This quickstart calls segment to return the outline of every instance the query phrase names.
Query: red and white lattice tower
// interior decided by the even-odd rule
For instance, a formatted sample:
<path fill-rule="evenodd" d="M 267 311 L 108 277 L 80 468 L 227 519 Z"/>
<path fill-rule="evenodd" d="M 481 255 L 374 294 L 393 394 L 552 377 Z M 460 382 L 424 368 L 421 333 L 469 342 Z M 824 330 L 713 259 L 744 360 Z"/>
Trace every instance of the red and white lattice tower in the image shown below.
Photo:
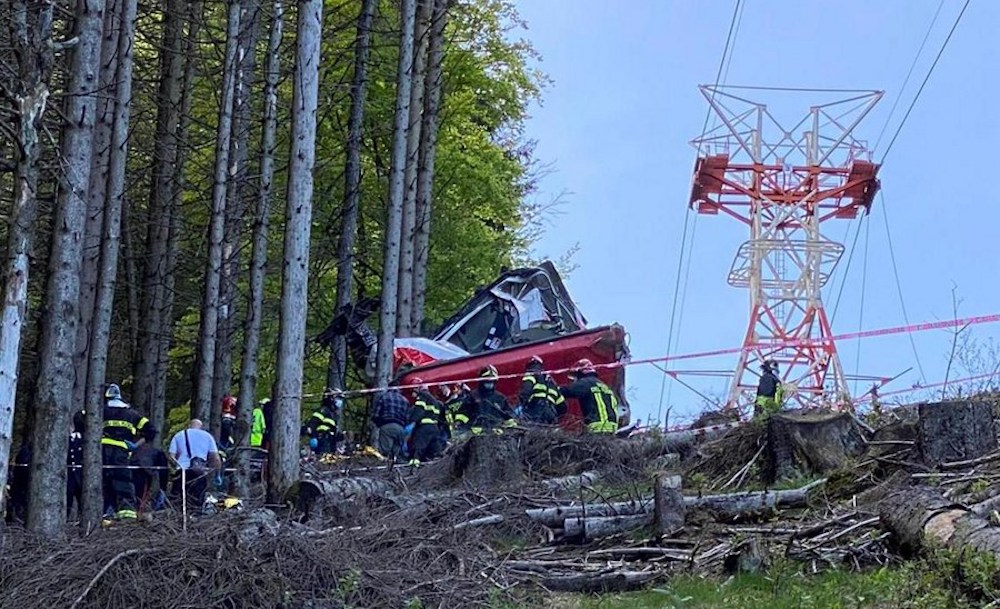
<path fill-rule="evenodd" d="M 853 137 L 852 131 L 882 97 L 881 91 L 837 92 L 837 98 L 810 107 L 808 113 L 794 124 L 783 126 L 765 104 L 734 94 L 744 88 L 705 85 L 699 88 L 721 123 L 691 143 L 699 150 L 689 204 L 701 214 L 726 214 L 746 224 L 751 238 L 740 246 L 729 274 L 729 285 L 749 289 L 751 307 L 748 328 L 729 391 L 728 405 L 735 408 L 753 399 L 763 360 L 776 360 L 790 400 L 802 406 L 850 405 L 849 391 L 820 293 L 844 251 L 843 245 L 828 238 L 823 232 L 828 220 L 856 218 L 861 210 L 867 214 L 880 184 L 876 176 L 880 165 L 873 163 L 867 145 Z M 799 91 L 818 97 L 829 97 L 830 91 Z"/>

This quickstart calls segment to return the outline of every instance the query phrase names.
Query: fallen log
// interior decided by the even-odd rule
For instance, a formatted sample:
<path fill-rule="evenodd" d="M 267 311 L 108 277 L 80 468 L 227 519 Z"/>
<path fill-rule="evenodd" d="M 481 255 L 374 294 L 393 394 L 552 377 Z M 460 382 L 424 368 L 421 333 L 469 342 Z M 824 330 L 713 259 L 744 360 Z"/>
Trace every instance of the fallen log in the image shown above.
<path fill-rule="evenodd" d="M 481 526 L 500 523 L 504 522 L 504 517 L 501 515 L 490 515 L 455 524 L 452 528 L 455 530 L 459 530 L 464 528 Z"/>
<path fill-rule="evenodd" d="M 757 491 L 750 491 L 727 494 L 682 497 L 686 509 L 700 508 L 712 510 L 717 516 L 726 517 L 755 513 L 781 507 L 803 507 L 807 505 L 810 491 L 825 483 L 827 479 L 820 479 L 798 489 Z M 560 523 L 570 518 L 628 516 L 653 513 L 655 509 L 655 500 L 651 496 L 623 502 L 598 503 L 529 509 L 524 512 L 531 519 L 551 527 L 559 527 Z"/>
<path fill-rule="evenodd" d="M 387 481 L 373 478 L 354 477 L 352 478 L 313 478 L 301 480 L 293 484 L 286 494 L 285 501 L 295 506 L 297 510 L 303 513 L 306 520 L 323 515 L 339 520 L 355 512 L 368 500 L 379 497 L 388 497 L 395 491 Z"/>
<path fill-rule="evenodd" d="M 673 476 L 659 475 L 654 478 L 654 520 L 657 531 L 660 535 L 668 535 L 684 525 L 685 515 L 685 503 L 679 489 L 680 483 L 679 477 Z"/>
<path fill-rule="evenodd" d="M 621 592 L 642 588 L 657 577 L 658 573 L 654 571 L 618 571 L 609 573 L 581 574 L 577 575 L 546 577 L 541 580 L 541 585 L 551 591 L 584 593 Z"/>
<path fill-rule="evenodd" d="M 599 472 L 593 471 L 588 471 L 580 474 L 543 480 L 540 482 L 541 486 L 551 491 L 572 491 L 580 489 L 582 487 L 591 486 L 601 478 Z"/>
<path fill-rule="evenodd" d="M 974 551 L 988 553 L 1000 558 L 1000 529 L 992 528 L 988 520 L 979 516 L 966 507 L 947 500 L 937 491 L 928 487 L 918 486 L 899 489 L 889 494 L 881 503 L 879 513 L 882 523 L 894 534 L 904 547 L 913 551 L 942 547 L 960 551 Z"/>
<path fill-rule="evenodd" d="M 653 523 L 653 516 L 650 512 L 641 514 L 621 516 L 567 518 L 564 522 L 564 536 L 573 538 L 598 539 L 631 531 Z"/>
<path fill-rule="evenodd" d="M 682 444 L 713 439 L 724 435 L 731 430 L 746 424 L 744 421 L 732 421 L 714 425 L 667 432 L 662 435 L 663 443 Z"/>
<path fill-rule="evenodd" d="M 680 550 L 671 548 L 649 547 L 639 547 L 635 548 L 613 548 L 594 550 L 587 553 L 587 558 L 601 558 L 614 557 L 626 560 L 634 559 L 657 559 L 670 560 L 682 562 L 691 560 L 692 554 L 690 551 Z"/>

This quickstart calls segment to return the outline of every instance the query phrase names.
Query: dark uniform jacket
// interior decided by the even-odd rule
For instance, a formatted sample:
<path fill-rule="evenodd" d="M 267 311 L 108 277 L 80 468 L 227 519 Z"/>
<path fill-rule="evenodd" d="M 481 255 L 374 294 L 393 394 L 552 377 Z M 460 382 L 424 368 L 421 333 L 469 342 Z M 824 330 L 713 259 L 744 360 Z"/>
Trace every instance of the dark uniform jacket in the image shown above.
<path fill-rule="evenodd" d="M 117 407 L 106 405 L 103 411 L 103 432 L 101 442 L 102 446 L 111 446 L 130 451 L 139 438 L 150 439 L 155 437 L 156 431 L 148 419 L 133 408 L 127 406 Z"/>
<path fill-rule="evenodd" d="M 584 421 L 589 431 L 595 432 L 612 433 L 617 430 L 617 415 L 618 399 L 614 391 L 594 374 L 587 374 L 561 389 L 561 394 L 567 398 L 574 398 L 579 401 Z"/>
<path fill-rule="evenodd" d="M 464 399 L 459 412 L 468 417 L 472 427 L 492 428 L 499 427 L 513 418 L 504 396 L 494 390 L 486 390 L 480 385 Z"/>

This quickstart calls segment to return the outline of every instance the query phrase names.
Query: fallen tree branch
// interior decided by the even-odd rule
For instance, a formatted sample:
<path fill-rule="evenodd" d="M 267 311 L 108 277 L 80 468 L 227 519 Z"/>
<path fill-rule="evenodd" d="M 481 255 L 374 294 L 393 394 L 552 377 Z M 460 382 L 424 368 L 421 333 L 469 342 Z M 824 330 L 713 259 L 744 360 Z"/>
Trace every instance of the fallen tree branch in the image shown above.
<path fill-rule="evenodd" d="M 69 609 L 75 609 L 86 597 L 104 574 L 115 564 L 120 560 L 126 557 L 134 555 L 153 552 L 153 549 L 133 548 L 119 553 L 106 563 L 90 581 L 81 593 L 72 604 Z"/>
<path fill-rule="evenodd" d="M 583 537 L 587 539 L 597 539 L 631 531 L 653 523 L 653 515 L 652 512 L 635 515 L 601 517 L 567 518 L 564 523 L 564 534 L 568 537 Z"/>
<path fill-rule="evenodd" d="M 882 522 L 905 545 L 915 550 L 939 546 L 961 551 L 968 550 L 983 552 L 1000 557 L 1000 529 L 991 528 L 989 521 L 961 505 L 950 502 L 933 489 L 926 487 L 912 487 L 898 490 L 890 494 L 881 502 L 879 514 Z"/>
<path fill-rule="evenodd" d="M 998 451 L 978 458 L 960 461 L 949 462 L 941 463 L 939 467 L 943 470 L 960 469 L 967 467 L 971 467 L 1000 460 L 1000 451 Z"/>
<path fill-rule="evenodd" d="M 541 586 L 553 591 L 587 593 L 610 592 L 620 592 L 638 589 L 644 586 L 659 575 L 656 571 L 617 571 L 616 572 L 596 574 L 584 574 L 542 578 Z"/>
<path fill-rule="evenodd" d="M 505 518 L 501 515 L 491 515 L 459 523 L 451 527 L 455 530 L 471 527 L 502 523 Z"/>

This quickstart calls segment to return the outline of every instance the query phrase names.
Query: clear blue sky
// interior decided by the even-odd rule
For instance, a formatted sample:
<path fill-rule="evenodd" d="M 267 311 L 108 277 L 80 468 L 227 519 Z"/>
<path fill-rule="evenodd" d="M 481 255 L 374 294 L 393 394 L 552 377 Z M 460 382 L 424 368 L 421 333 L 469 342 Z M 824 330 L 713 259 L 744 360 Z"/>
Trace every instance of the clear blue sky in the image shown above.
<path fill-rule="evenodd" d="M 555 169 L 541 181 L 539 196 L 545 200 L 567 190 L 563 209 L 536 248 L 536 254 L 556 258 L 579 242 L 568 287 L 592 325 L 619 321 L 629 330 L 635 359 L 665 354 L 682 230 L 695 155 L 688 141 L 700 134 L 707 107 L 696 86 L 714 82 L 733 11 L 734 1 L 642 0 L 516 0 L 528 30 L 521 32 L 542 56 L 538 66 L 554 80 L 528 124 L 527 136 L 538 141 L 537 155 Z M 952 287 L 957 284 L 961 316 L 1000 312 L 1000 209 L 994 181 L 1000 129 L 997 113 L 1000 1 L 973 0 L 879 174 L 910 323 L 952 318 Z M 886 90 L 886 96 L 857 132 L 873 143 L 888 115 L 938 5 L 938 0 L 847 1 L 746 0 L 725 84 Z M 723 216 L 702 216 L 697 219 L 689 278 L 674 354 L 737 346 L 746 328 L 748 293 L 725 283 L 736 248 L 747 238 L 744 227 Z M 861 232 L 834 327 L 836 334 L 903 324 L 879 199 Z M 857 341 L 838 345 L 846 372 L 891 376 L 913 365 L 915 370 L 883 390 L 908 388 L 920 379 L 908 337 L 901 336 L 863 340 L 858 363 Z M 876 156 L 878 160 L 962 6 L 961 0 L 946 1 Z M 650 366 L 634 366 L 627 372 L 633 412 L 643 418 L 658 411 L 662 375 Z M 951 338 L 943 330 L 913 335 L 928 384 L 944 380 Z M 668 380 L 673 419 L 700 411 L 702 399 Z M 968 331 L 980 342 L 1000 337 L 1000 324 L 976 326 Z M 726 381 L 694 378 L 692 384 L 709 394 L 723 395 Z M 732 356 L 685 364 L 702 369 L 730 369 Z M 855 224 L 844 220 L 829 233 L 850 246 Z M 841 283 L 848 258 L 845 252 L 832 285 Z M 824 296 L 830 313 L 836 296 L 827 290 Z"/>

